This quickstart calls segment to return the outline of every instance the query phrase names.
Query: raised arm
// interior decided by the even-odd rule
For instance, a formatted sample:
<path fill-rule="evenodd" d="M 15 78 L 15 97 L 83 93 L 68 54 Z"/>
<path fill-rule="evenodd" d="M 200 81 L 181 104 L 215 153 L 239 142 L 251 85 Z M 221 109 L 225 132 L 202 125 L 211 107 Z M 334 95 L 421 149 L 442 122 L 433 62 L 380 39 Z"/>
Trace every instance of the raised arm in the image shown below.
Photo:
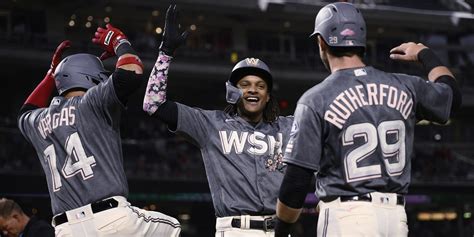
<path fill-rule="evenodd" d="M 106 28 L 98 27 L 92 40 L 92 42 L 98 45 L 106 51 L 100 56 L 101 61 L 110 57 L 117 56 L 118 58 L 116 65 L 116 70 L 112 78 L 116 95 L 123 104 L 126 104 L 129 96 L 138 89 L 143 81 L 142 75 L 143 73 L 143 65 L 140 59 L 128 40 L 125 34 L 119 29 L 107 23 Z"/>
<path fill-rule="evenodd" d="M 175 5 L 170 5 L 167 11 L 166 16 L 163 38 L 162 42 L 161 42 L 159 55 L 150 75 L 145 93 L 143 105 L 143 110 L 152 116 L 158 109 L 162 105 L 166 102 L 167 77 L 170 64 L 175 50 L 185 42 L 188 34 L 187 30 L 182 33 L 179 32 L 178 11 Z M 163 110 L 167 112 L 167 109 Z"/>
<path fill-rule="evenodd" d="M 65 40 L 57 47 L 53 55 L 50 68 L 41 82 L 37 86 L 29 96 L 24 103 L 20 110 L 19 117 L 26 111 L 38 108 L 45 107 L 48 105 L 49 99 L 55 89 L 54 75 L 53 75 L 56 68 L 60 62 L 62 55 L 65 50 L 71 46 L 71 42 L 69 40 Z"/>
<path fill-rule="evenodd" d="M 417 44 L 412 42 L 407 42 L 409 43 L 404 43 L 390 50 L 390 58 L 394 60 L 412 62 L 418 62 L 422 63 L 424 67 L 428 72 L 428 78 L 431 82 L 442 83 L 447 84 L 451 89 L 453 93 L 453 97 L 451 109 L 451 113 L 455 112 L 460 106 L 462 101 L 462 96 L 459 87 L 453 74 L 440 60 L 434 53 L 431 49 L 420 43 Z"/>

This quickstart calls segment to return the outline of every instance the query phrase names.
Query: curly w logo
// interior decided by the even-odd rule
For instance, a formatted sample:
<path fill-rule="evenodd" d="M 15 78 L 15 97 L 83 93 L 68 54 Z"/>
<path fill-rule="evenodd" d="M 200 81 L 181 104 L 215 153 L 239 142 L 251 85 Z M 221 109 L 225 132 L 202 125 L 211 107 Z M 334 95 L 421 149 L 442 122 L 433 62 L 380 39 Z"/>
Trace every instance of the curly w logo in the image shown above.
<path fill-rule="evenodd" d="M 246 58 L 246 63 L 251 65 L 255 65 L 254 66 L 258 65 L 259 61 L 259 59 L 253 58 Z"/>

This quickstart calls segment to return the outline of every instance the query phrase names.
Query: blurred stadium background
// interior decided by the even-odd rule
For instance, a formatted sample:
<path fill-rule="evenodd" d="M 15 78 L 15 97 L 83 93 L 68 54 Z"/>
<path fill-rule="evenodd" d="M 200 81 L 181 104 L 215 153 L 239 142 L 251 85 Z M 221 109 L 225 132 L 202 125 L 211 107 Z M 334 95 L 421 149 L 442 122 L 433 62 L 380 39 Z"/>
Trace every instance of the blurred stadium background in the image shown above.
<path fill-rule="evenodd" d="M 405 41 L 422 42 L 434 49 L 444 62 L 452 68 L 462 86 L 463 108 L 446 126 L 422 121 L 417 125 L 415 153 L 412 163 L 412 184 L 406 207 L 409 218 L 410 236 L 474 236 L 474 116 L 474 0 L 354 0 L 365 16 L 368 26 L 368 51 L 365 59 L 367 63 L 388 71 L 423 75 L 422 68 L 390 61 L 388 57 L 391 48 Z M 148 75 L 157 56 L 163 30 L 165 10 L 171 1 L 151 0 L 76 0 L 70 1 L 48 0 L 0 0 L 0 17 L 1 106 L 0 115 L 0 195 L 14 199 L 30 213 L 50 221 L 51 213 L 45 179 L 33 148 L 24 140 L 16 126 L 17 112 L 27 96 L 46 73 L 55 47 L 64 39 L 73 40 L 73 48 L 68 53 L 87 52 L 100 55 L 101 51 L 89 41 L 97 26 L 110 22 L 124 31 L 144 61 Z M 328 73 L 320 61 L 317 50 L 307 37 L 313 30 L 314 16 L 322 6 L 332 1 L 302 0 L 175 0 L 181 10 L 182 27 L 190 30 L 191 34 L 185 46 L 178 50 L 169 77 L 169 99 L 207 109 L 222 109 L 225 105 L 225 82 L 233 65 L 239 60 L 249 56 L 262 58 L 273 71 L 276 92 L 283 115 L 292 114 L 297 100 L 304 91 L 322 80 Z M 122 132 L 125 167 L 129 179 L 130 201 L 138 206 L 160 211 L 179 218 L 183 225 L 182 236 L 214 236 L 215 219 L 204 168 L 199 151 L 181 138 L 169 133 L 164 125 L 148 118 L 141 109 L 145 83 L 128 104 L 128 113 L 123 117 Z M 314 208 L 318 199 L 308 193 L 305 210 L 298 227 L 299 236 L 315 236 L 317 215 Z M 114 61 L 108 60 L 105 66 L 113 71 Z"/>

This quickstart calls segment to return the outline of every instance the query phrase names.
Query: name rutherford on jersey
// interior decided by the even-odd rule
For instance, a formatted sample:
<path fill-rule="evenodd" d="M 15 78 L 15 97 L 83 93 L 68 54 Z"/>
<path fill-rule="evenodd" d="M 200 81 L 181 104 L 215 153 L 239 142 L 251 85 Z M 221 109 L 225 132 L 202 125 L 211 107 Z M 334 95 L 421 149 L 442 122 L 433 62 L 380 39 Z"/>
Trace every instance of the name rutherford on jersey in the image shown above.
<path fill-rule="evenodd" d="M 331 103 L 328 110 L 325 110 L 324 119 L 328 122 L 341 129 L 353 112 L 362 107 L 376 105 L 385 105 L 400 112 L 404 119 L 407 119 L 413 108 L 413 100 L 409 94 L 402 90 L 396 87 L 387 85 L 382 83 L 378 84 L 371 83 L 364 85 L 357 85 L 341 92 Z"/>
<path fill-rule="evenodd" d="M 48 113 L 44 118 L 41 118 L 39 123 L 37 127 L 43 139 L 46 139 L 47 135 L 52 133 L 54 129 L 55 129 L 60 126 L 73 126 L 75 123 L 75 110 L 76 110 L 75 106 L 70 106 L 62 108 L 60 112 L 51 114 Z"/>

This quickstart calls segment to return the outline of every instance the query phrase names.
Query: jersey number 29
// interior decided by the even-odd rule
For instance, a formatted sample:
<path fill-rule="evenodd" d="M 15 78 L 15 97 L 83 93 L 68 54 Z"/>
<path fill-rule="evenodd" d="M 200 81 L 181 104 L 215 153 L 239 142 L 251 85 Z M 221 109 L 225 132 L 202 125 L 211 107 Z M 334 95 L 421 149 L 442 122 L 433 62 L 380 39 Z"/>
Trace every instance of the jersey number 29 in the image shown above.
<path fill-rule="evenodd" d="M 70 135 L 66 140 L 66 157 L 65 162 L 61 170 L 64 177 L 69 178 L 75 175 L 81 173 L 83 180 L 93 177 L 93 172 L 92 168 L 96 163 L 94 156 L 88 156 L 86 155 L 79 136 L 77 132 Z M 62 185 L 61 181 L 61 177 L 56 163 L 56 154 L 55 149 L 53 143 L 44 150 L 44 156 L 49 165 L 50 170 L 52 175 L 53 187 L 54 192 L 59 191 Z"/>
<path fill-rule="evenodd" d="M 349 152 L 344 158 L 344 165 L 346 176 L 346 182 L 352 182 L 359 181 L 368 179 L 377 178 L 382 176 L 381 165 L 377 164 L 364 166 L 357 164 L 374 153 L 379 145 L 381 149 L 385 168 L 389 176 L 396 176 L 402 173 L 406 163 L 405 144 L 405 124 L 400 120 L 395 120 L 393 121 L 385 121 L 379 124 L 377 128 L 372 124 L 368 123 L 363 123 L 351 125 L 344 131 L 342 138 L 343 147 L 344 146 L 354 145 L 354 138 L 360 137 L 364 140 L 364 144 Z M 395 136 L 397 142 L 388 144 L 387 139 L 388 136 Z M 388 158 L 390 158 L 395 156 L 395 162 L 390 162 Z"/>

